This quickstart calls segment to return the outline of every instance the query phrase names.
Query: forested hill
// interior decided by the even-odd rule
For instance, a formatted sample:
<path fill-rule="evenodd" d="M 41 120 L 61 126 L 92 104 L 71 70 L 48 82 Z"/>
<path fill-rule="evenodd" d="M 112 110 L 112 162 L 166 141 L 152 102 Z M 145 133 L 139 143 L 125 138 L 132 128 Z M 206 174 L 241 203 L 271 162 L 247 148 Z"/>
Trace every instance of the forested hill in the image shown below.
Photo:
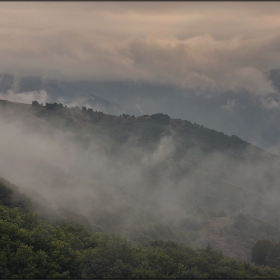
<path fill-rule="evenodd" d="M 259 239 L 268 239 L 272 242 L 280 241 L 280 206 L 277 199 L 280 195 L 279 158 L 244 141 L 237 136 L 229 136 L 186 120 L 172 119 L 167 115 L 159 113 L 137 117 L 124 114 L 118 116 L 110 115 L 84 107 L 67 107 L 62 104 L 40 104 L 34 100 L 31 105 L 0 100 L 0 126 L 1 130 L 0 153 L 0 176 L 14 183 L 36 203 L 36 210 L 41 216 L 53 221 L 65 219 L 81 223 L 91 232 L 107 232 L 120 234 L 135 244 L 142 245 L 157 239 L 179 242 L 194 248 L 210 244 L 213 248 L 221 250 L 229 256 L 249 262 L 251 249 Z"/>
<path fill-rule="evenodd" d="M 130 144 L 142 146 L 146 148 L 153 148 L 159 141 L 163 135 L 171 134 L 175 134 L 176 143 L 180 149 L 185 151 L 196 146 L 205 153 L 209 153 L 215 151 L 219 151 L 236 158 L 244 158 L 248 160 L 259 159 L 272 159 L 277 157 L 241 139 L 235 135 L 230 136 L 226 135 L 222 132 L 218 132 L 187 120 L 176 119 L 172 119 L 166 114 L 159 113 L 137 117 L 123 113 L 121 116 L 110 115 L 99 111 L 94 111 L 90 108 L 68 107 L 60 103 L 46 104 L 44 105 L 34 101 L 32 106 L 27 104 L 11 102 L 4 100 L 0 100 L 0 105 L 17 111 L 21 114 L 33 114 L 38 117 L 42 117 L 51 122 L 54 126 L 63 124 L 78 129 L 84 129 L 101 132 L 101 131 L 114 141 L 119 144 L 130 142 Z M 131 143 L 132 135 L 135 141 Z"/>
<path fill-rule="evenodd" d="M 16 188 L 7 181 L 2 179 L 0 183 L 0 277 L 8 279 L 12 278 L 29 279 L 56 278 L 62 279 L 93 278 L 175 278 L 280 278 L 279 268 L 259 267 L 227 257 L 220 252 L 208 246 L 195 250 L 181 244 L 169 241 L 153 241 L 143 246 L 136 246 L 121 236 L 102 233 L 91 233 L 80 225 L 64 221 L 53 223 L 39 219 L 37 214 L 31 211 L 31 204 L 27 197 L 21 194 Z M 258 252 L 259 243 L 257 243 L 254 250 Z M 256 258 L 260 254 L 256 253 Z"/>

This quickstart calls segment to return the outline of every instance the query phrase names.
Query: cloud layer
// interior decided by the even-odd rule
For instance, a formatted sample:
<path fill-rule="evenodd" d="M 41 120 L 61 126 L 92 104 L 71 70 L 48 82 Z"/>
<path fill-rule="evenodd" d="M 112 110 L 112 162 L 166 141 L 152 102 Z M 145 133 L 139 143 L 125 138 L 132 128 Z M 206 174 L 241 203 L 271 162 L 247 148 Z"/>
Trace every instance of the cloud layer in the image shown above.
<path fill-rule="evenodd" d="M 280 3 L 125 3 L 31 3 L 0 3 L 0 56 L 1 62 L 0 72 L 8 72 L 21 75 L 39 75 L 52 78 L 106 80 L 129 80 L 171 84 L 201 93 L 206 91 L 217 92 L 228 90 L 237 91 L 241 89 L 258 94 L 274 93 L 274 88 L 261 73 L 280 66 L 279 46 L 280 40 L 278 32 L 280 26 L 279 15 Z"/>

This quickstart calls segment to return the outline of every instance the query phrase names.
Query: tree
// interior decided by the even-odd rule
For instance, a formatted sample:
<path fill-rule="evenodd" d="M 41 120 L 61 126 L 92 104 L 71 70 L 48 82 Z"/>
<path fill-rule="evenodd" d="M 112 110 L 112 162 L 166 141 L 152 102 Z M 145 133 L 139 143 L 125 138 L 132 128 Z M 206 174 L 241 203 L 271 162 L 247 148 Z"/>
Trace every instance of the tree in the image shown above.
<path fill-rule="evenodd" d="M 36 107 L 40 107 L 40 104 L 35 100 L 36 101 L 32 101 L 32 106 Z"/>
<path fill-rule="evenodd" d="M 166 114 L 159 113 L 151 115 L 151 118 L 158 122 L 166 124 L 167 123 L 170 121 L 170 117 Z"/>
<path fill-rule="evenodd" d="M 272 247 L 272 242 L 268 240 L 260 240 L 256 242 L 251 251 L 251 261 L 257 265 L 267 265 L 267 261 L 266 259 L 268 254 Z"/>

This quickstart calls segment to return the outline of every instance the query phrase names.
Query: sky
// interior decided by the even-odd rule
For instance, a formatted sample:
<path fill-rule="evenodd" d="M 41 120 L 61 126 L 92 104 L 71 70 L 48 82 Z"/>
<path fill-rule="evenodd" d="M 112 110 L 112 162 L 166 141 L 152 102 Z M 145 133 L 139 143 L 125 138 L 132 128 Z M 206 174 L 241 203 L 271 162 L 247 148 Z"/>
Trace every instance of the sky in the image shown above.
<path fill-rule="evenodd" d="M 194 90 L 198 93 L 216 93 L 228 90 L 237 91 L 244 89 L 258 95 L 273 93 L 275 89 L 262 73 L 280 66 L 280 2 L 274 2 L 76 2 L 0 2 L 0 72 L 22 75 L 39 75 L 44 77 L 71 80 L 125 81 L 146 82 L 157 84 L 168 84 L 181 88 Z"/>

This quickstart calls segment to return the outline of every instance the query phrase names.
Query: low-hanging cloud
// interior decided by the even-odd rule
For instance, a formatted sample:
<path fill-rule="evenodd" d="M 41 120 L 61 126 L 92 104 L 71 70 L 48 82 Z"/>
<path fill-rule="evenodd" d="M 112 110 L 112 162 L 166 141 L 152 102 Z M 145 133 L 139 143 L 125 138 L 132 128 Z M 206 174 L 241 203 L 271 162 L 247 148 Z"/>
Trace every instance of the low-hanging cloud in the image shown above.
<path fill-rule="evenodd" d="M 225 104 L 220 107 L 224 110 L 232 111 L 234 108 L 236 104 L 236 100 L 234 99 L 230 100 L 227 100 L 226 104 Z"/>
<path fill-rule="evenodd" d="M 41 90 L 28 92 L 15 93 L 13 89 L 9 90 L 5 93 L 0 93 L 0 99 L 6 100 L 14 102 L 22 103 L 31 104 L 31 102 L 35 100 L 38 101 L 41 105 L 41 103 L 45 104 L 45 103 L 50 101 L 50 97 L 45 90 Z"/>
<path fill-rule="evenodd" d="M 137 139 L 132 139 L 126 143 L 117 145 L 108 138 L 99 134 L 86 131 L 78 136 L 82 139 L 90 139 L 90 141 L 79 141 L 75 132 L 65 128 L 62 130 L 55 125 L 27 115 L 23 115 L 18 119 L 16 111 L 7 112 L 4 109 L 1 113 L 0 124 L 1 133 L 0 146 L 0 175 L 18 185 L 22 191 L 26 192 L 37 201 L 40 196 L 45 200 L 46 211 L 51 211 L 52 215 L 60 217 L 62 209 L 87 217 L 92 225 L 101 225 L 97 215 L 110 215 L 103 218 L 101 224 L 114 215 L 118 214 L 119 224 L 114 230 L 124 231 L 134 229 L 143 216 L 163 224 L 173 223 L 178 225 L 181 221 L 190 217 L 197 218 L 195 211 L 199 208 L 216 211 L 225 210 L 228 215 L 235 215 L 242 212 L 273 221 L 277 220 L 279 207 L 273 197 L 280 195 L 277 187 L 280 179 L 277 172 L 279 163 L 271 161 L 263 161 L 252 164 L 236 160 L 218 152 L 207 154 L 198 147 L 190 149 L 178 157 L 177 151 L 180 146 L 175 134 L 171 131 L 164 134 L 153 150 L 147 150 L 135 145 Z M 263 200 L 263 207 L 256 208 L 256 204 Z M 263 196 L 258 196 L 261 192 L 256 190 L 263 190 Z M 124 217 L 121 211 L 127 212 Z"/>

